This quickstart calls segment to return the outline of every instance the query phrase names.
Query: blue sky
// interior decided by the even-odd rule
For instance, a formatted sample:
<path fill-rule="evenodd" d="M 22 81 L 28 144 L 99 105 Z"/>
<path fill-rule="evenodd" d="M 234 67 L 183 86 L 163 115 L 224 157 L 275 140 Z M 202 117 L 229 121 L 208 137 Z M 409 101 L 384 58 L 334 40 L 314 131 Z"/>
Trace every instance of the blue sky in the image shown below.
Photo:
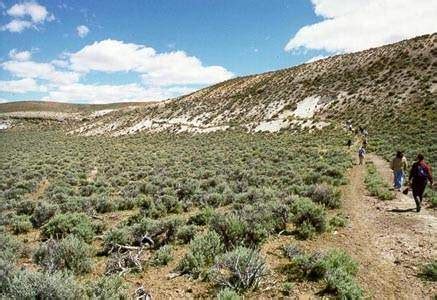
<path fill-rule="evenodd" d="M 358 51 L 422 34 L 437 32 L 437 23 L 433 20 L 437 14 L 436 1 L 428 0 L 254 0 L 191 0 L 69 1 L 65 0 L 15 1 L 5 0 L 0 2 L 0 101 L 27 100 L 47 100 L 95 103 L 156 100 L 177 96 L 229 78 L 284 68 L 334 54 Z"/>

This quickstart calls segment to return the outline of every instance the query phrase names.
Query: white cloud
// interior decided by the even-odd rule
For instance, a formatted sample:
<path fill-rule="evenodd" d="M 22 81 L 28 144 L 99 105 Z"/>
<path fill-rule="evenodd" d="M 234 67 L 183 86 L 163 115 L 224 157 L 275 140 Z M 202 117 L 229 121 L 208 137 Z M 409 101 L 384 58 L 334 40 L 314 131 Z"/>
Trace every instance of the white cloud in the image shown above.
<path fill-rule="evenodd" d="M 73 72 L 67 72 L 57 71 L 51 64 L 45 63 L 38 63 L 31 61 L 13 61 L 7 61 L 1 64 L 2 68 L 8 71 L 17 77 L 26 78 L 36 78 L 46 80 L 51 82 L 55 84 L 62 85 L 74 83 L 79 80 L 80 74 Z"/>
<path fill-rule="evenodd" d="M 69 65 L 68 61 L 67 61 L 60 59 L 54 59 L 56 60 L 52 60 L 51 63 L 53 65 L 60 68 L 67 68 Z"/>
<path fill-rule="evenodd" d="M 38 23 L 42 22 L 48 17 L 48 13 L 45 7 L 38 4 L 39 3 L 33 2 L 23 2 L 25 3 L 16 4 L 11 7 L 7 12 L 7 14 L 13 17 L 20 18 L 22 18 L 26 16 L 30 16 L 33 22 Z"/>
<path fill-rule="evenodd" d="M 32 22 L 23 20 L 19 20 L 15 19 L 10 22 L 9 23 L 2 26 L 0 28 L 3 31 L 7 30 L 14 33 L 23 31 L 25 29 L 32 27 Z"/>
<path fill-rule="evenodd" d="M 82 38 L 86 36 L 89 32 L 90 31 L 88 27 L 84 25 L 81 25 L 76 28 L 78 36 Z"/>
<path fill-rule="evenodd" d="M 152 48 L 140 45 L 125 43 L 121 41 L 105 40 L 87 46 L 75 53 L 63 53 L 49 63 L 39 63 L 31 60 L 31 51 L 18 52 L 15 48 L 9 52 L 11 60 L 0 63 L 0 67 L 7 71 L 14 77 L 21 78 L 18 80 L 2 81 L 0 86 L 3 91 L 18 93 L 24 93 L 28 91 L 43 91 L 47 93 L 42 100 L 49 100 L 69 102 L 105 103 L 114 102 L 139 101 L 156 101 L 175 97 L 193 92 L 203 85 L 225 80 L 234 75 L 221 66 L 204 66 L 198 58 L 188 55 L 182 51 L 158 53 Z M 114 72 L 132 72 L 138 76 L 138 82 L 134 83 L 117 85 L 107 84 L 94 84 L 78 83 L 82 75 L 92 71 L 109 73 Z M 41 81 L 43 85 L 38 85 Z"/>
<path fill-rule="evenodd" d="M 41 24 L 47 21 L 49 22 L 54 20 L 55 18 L 53 14 L 50 14 L 44 6 L 40 5 L 36 2 L 25 2 L 21 3 L 18 3 L 9 8 L 6 13 L 13 18 L 10 22 L 0 27 L 1 31 L 7 30 L 11 32 L 20 32 L 30 27 L 37 28 L 36 24 Z"/>
<path fill-rule="evenodd" d="M 302 27 L 290 40 L 285 47 L 285 51 L 292 51 L 301 47 L 312 49 L 324 50 L 330 52 L 353 52 L 380 46 L 424 34 L 437 32 L 437 1 L 431 0 L 312 0 L 316 13 L 326 19 L 314 24 Z"/>
<path fill-rule="evenodd" d="M 43 98 L 43 100 L 52 100 L 66 102 L 76 102 L 80 101 L 97 104 L 98 103 L 123 102 L 132 102 L 145 101 L 160 100 L 180 95 L 181 93 L 187 93 L 193 90 L 176 88 L 164 89 L 157 87 L 152 87 L 146 88 L 138 84 L 112 85 L 89 85 L 76 83 L 76 84 L 61 86 L 56 90 L 50 91 L 48 96 Z"/>
<path fill-rule="evenodd" d="M 311 63 L 319 60 L 324 59 L 330 56 L 318 55 L 316 56 L 311 58 L 304 63 Z"/>
<path fill-rule="evenodd" d="M 15 49 L 12 49 L 9 53 L 9 57 L 14 60 L 23 61 L 29 60 L 31 57 L 31 52 L 29 51 L 23 51 L 19 52 Z"/>
<path fill-rule="evenodd" d="M 47 91 L 45 87 L 43 86 L 39 86 L 35 80 L 30 78 L 23 78 L 25 79 L 16 80 L 4 81 L 0 81 L 0 92 L 19 93 L 23 93 L 35 91 L 43 92 Z"/>
<path fill-rule="evenodd" d="M 108 39 L 88 45 L 79 51 L 70 55 L 71 68 L 76 71 L 81 72 L 97 71 L 108 72 L 133 71 L 141 74 L 144 81 L 148 84 L 157 86 L 191 84 L 210 84 L 219 82 L 233 77 L 233 74 L 221 66 L 203 66 L 200 60 L 181 51 L 158 53 L 150 47 Z"/>

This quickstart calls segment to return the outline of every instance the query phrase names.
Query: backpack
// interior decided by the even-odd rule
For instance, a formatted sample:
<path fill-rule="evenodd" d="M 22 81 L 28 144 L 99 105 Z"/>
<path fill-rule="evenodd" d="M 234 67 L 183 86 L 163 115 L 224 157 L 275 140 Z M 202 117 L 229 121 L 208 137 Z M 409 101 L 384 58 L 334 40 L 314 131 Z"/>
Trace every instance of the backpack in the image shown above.
<path fill-rule="evenodd" d="M 427 179 L 428 177 L 428 171 L 425 165 L 419 163 L 417 167 L 417 176 L 420 178 Z"/>

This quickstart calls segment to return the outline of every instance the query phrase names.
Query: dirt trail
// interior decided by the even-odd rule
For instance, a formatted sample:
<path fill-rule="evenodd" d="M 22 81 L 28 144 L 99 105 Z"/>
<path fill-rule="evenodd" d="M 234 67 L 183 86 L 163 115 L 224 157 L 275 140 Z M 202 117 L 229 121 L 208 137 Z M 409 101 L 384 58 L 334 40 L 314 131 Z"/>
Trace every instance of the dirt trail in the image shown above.
<path fill-rule="evenodd" d="M 343 187 L 343 211 L 349 218 L 348 227 L 333 234 L 328 233 L 310 243 L 309 248 L 315 250 L 338 248 L 346 250 L 360 265 L 358 280 L 368 296 L 375 299 L 430 299 L 437 294 L 437 285 L 430 282 L 426 282 L 417 277 L 423 264 L 436 256 L 437 219 L 434 213 L 425 208 L 420 214 L 413 212 L 392 212 L 393 209 L 405 209 L 414 207 L 414 201 L 399 193 L 396 200 L 383 202 L 368 195 L 364 185 L 365 166 L 355 165 L 349 172 L 350 183 Z M 390 180 L 391 173 L 386 162 L 374 155 L 369 155 L 367 159 L 374 160 L 376 166 L 383 176 Z"/>

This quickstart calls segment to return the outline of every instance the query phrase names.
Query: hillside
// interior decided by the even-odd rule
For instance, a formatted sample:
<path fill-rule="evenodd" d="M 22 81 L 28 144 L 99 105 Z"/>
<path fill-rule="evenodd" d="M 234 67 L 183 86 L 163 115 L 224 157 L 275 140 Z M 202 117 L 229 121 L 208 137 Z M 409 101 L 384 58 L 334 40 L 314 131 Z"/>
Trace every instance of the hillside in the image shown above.
<path fill-rule="evenodd" d="M 107 115 L 98 122 L 85 123 L 77 132 L 89 135 L 104 133 L 112 135 L 120 135 L 141 131 L 156 131 L 167 130 L 176 132 L 189 131 L 200 132 L 222 130 L 232 127 L 242 127 L 248 130 L 274 132 L 284 128 L 309 127 L 316 126 L 320 128 L 334 121 L 350 119 L 357 125 L 370 126 L 380 120 L 403 118 L 408 114 L 424 111 L 426 118 L 435 124 L 437 118 L 435 97 L 437 92 L 437 34 L 419 37 L 394 44 L 357 53 L 336 56 L 287 69 L 256 75 L 237 78 L 206 88 L 186 96 L 132 111 L 118 111 Z"/>

